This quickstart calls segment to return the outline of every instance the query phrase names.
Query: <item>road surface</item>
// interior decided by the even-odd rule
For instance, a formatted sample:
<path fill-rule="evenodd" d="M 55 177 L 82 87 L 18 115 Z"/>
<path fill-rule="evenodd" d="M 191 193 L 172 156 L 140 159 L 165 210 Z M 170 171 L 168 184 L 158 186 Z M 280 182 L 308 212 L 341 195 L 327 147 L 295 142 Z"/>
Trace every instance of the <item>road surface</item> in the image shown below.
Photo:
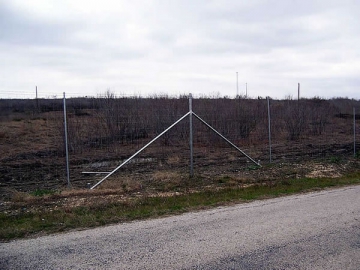
<path fill-rule="evenodd" d="M 0 243 L 0 269 L 171 269 L 360 269 L 360 185 L 339 189 L 335 189 L 260 201 L 169 217 L 110 226 L 82 231 L 78 231 L 24 240 L 18 240 L 7 243 Z"/>

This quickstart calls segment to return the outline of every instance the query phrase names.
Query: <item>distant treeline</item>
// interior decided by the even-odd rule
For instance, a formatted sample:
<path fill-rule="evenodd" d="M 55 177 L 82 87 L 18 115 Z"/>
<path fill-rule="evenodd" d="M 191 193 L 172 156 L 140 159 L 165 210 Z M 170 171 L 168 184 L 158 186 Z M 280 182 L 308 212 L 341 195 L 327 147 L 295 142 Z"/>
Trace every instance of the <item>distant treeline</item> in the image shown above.
<path fill-rule="evenodd" d="M 34 113 L 38 112 L 63 111 L 63 99 L 57 99 L 49 98 L 47 99 L 41 98 L 39 99 L 0 99 L 0 112 L 1 116 L 8 116 L 14 113 Z M 132 97 L 116 97 L 115 94 L 107 93 L 98 97 L 87 97 L 67 98 L 67 108 L 74 110 L 91 109 L 100 109 L 102 105 L 107 104 L 104 101 L 111 99 L 120 102 L 132 103 L 131 102 L 137 103 L 141 102 L 146 103 L 153 101 L 166 100 L 174 100 L 180 103 L 184 100 L 188 100 L 188 96 L 181 96 L 178 98 L 163 96 L 155 96 L 143 98 L 138 96 Z M 360 100 L 339 97 L 330 99 L 325 99 L 317 97 L 312 98 L 300 99 L 300 102 L 304 101 L 308 101 L 316 103 L 320 102 L 327 102 L 333 106 L 338 110 L 338 113 L 345 114 L 352 114 L 353 107 L 360 109 Z M 232 99 L 227 97 L 202 97 L 200 98 L 195 98 L 196 102 L 207 101 L 212 101 L 215 103 L 219 100 L 238 100 L 251 102 L 255 100 L 264 100 L 264 98 L 258 97 L 257 99 L 245 98 L 241 97 L 236 99 Z M 289 97 L 282 100 L 275 99 L 274 101 L 281 102 L 296 101 Z"/>
<path fill-rule="evenodd" d="M 146 98 L 136 97 L 132 98 L 116 97 L 112 92 L 108 92 L 103 96 L 96 98 L 70 98 L 66 100 L 68 120 L 68 128 L 71 150 L 76 152 L 84 150 L 89 147 L 110 147 L 114 142 L 121 143 L 131 143 L 137 140 L 155 136 L 189 111 L 188 97 L 184 96 L 178 98 L 160 97 L 150 97 Z M 339 125 L 337 129 L 342 130 L 340 119 L 351 119 L 354 107 L 360 115 L 360 100 L 343 98 L 325 99 L 317 98 L 294 100 L 290 98 L 282 100 L 270 100 L 271 126 L 274 136 L 282 137 L 288 140 L 296 140 L 304 136 L 317 136 L 323 134 L 329 125 L 332 125 L 332 130 L 336 130 L 335 125 Z M 255 138 L 260 141 L 268 138 L 268 108 L 266 99 L 228 98 L 210 98 L 202 97 L 193 100 L 193 111 L 224 135 L 233 141 L 246 140 L 250 138 Z M 2 120 L 10 120 L 20 114 L 24 117 L 37 118 L 43 118 L 42 114 L 53 113 L 57 115 L 54 120 L 58 121 L 59 132 L 63 132 L 62 123 L 63 99 L 57 99 L 0 99 L 0 116 Z M 173 129 L 171 135 L 166 135 L 161 139 L 164 144 L 170 144 L 188 137 L 188 123 L 184 121 Z M 199 134 L 206 134 L 206 126 L 198 125 L 194 130 Z M 216 135 L 211 133 L 205 140 L 209 143 L 217 142 Z"/>

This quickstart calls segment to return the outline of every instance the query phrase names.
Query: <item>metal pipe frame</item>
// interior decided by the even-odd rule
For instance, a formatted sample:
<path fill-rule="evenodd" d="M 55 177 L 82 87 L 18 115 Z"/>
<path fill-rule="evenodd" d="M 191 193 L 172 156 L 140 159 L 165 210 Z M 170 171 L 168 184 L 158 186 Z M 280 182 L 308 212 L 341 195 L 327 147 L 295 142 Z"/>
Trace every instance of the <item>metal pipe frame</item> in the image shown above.
<path fill-rule="evenodd" d="M 90 188 L 91 190 L 95 188 L 99 185 L 118 170 L 130 161 L 136 156 L 140 153 L 164 134 L 188 116 L 189 116 L 190 128 L 190 136 L 189 140 L 190 148 L 190 176 L 193 177 L 193 145 L 192 114 L 197 118 L 210 129 L 214 132 L 234 148 L 258 166 L 262 167 L 259 162 L 257 162 L 248 155 L 224 136 L 205 121 L 195 113 L 192 110 L 192 96 L 190 93 L 189 98 L 189 111 L 179 119 L 153 139 L 134 154 L 122 163 L 111 172 L 84 172 L 82 173 L 107 174 L 107 175 L 94 185 Z"/>

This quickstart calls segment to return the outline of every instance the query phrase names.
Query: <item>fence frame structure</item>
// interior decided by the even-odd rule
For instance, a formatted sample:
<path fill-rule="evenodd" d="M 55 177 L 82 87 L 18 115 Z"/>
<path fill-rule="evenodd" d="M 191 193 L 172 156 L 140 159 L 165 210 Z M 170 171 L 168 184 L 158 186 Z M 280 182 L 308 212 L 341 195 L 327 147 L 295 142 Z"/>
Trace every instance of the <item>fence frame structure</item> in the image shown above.
<path fill-rule="evenodd" d="M 193 165 L 193 131 L 192 127 L 193 125 L 192 116 L 195 116 L 199 121 L 205 125 L 212 131 L 220 137 L 239 152 L 256 165 L 261 167 L 260 163 L 257 162 L 243 151 L 224 136 L 195 113 L 192 109 L 192 95 L 190 92 L 189 97 L 189 111 L 171 125 L 158 135 L 154 138 L 148 143 L 131 156 L 122 163 L 120 165 L 110 172 L 103 172 L 108 174 L 90 188 L 91 190 L 95 188 L 126 164 L 129 162 L 144 150 L 154 142 L 179 123 L 189 115 L 190 129 L 189 141 L 190 147 L 190 177 L 192 177 L 194 172 Z M 93 172 L 82 172 L 85 173 L 95 173 Z"/>

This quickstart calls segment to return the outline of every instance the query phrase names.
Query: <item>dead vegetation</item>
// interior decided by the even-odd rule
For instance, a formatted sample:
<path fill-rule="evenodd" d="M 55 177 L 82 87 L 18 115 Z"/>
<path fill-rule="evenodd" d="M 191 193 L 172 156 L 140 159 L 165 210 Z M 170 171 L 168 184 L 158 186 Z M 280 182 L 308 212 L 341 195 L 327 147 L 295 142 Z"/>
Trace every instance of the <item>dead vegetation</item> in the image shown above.
<path fill-rule="evenodd" d="M 99 186 L 99 190 L 113 196 L 139 193 L 149 196 L 160 192 L 179 193 L 225 186 L 238 186 L 287 178 L 310 177 L 335 177 L 356 169 L 357 159 L 352 159 L 353 154 L 352 107 L 360 111 L 359 101 L 346 99 L 323 100 L 318 98 L 298 100 L 271 100 L 272 128 L 272 154 L 273 164 L 269 164 L 267 108 L 267 100 L 249 99 L 202 98 L 193 100 L 194 111 L 253 158 L 260 161 L 263 167 L 259 169 L 195 119 L 194 124 L 194 178 L 189 179 L 189 123 L 186 119 Z M 87 171 L 99 172 L 112 170 L 189 110 L 186 96 L 175 99 L 164 97 L 138 98 L 118 98 L 109 92 L 98 98 L 68 99 L 68 121 L 70 149 L 70 165 L 72 192 L 84 192 L 84 198 L 88 197 L 87 189 L 102 178 L 104 174 L 82 174 Z M 0 201 L 6 201 L 12 198 L 15 202 L 38 190 L 46 190 L 67 193 L 66 180 L 62 100 L 46 100 L 0 100 L 0 153 Z M 57 193 L 45 196 L 61 196 Z"/>
<path fill-rule="evenodd" d="M 191 179 L 186 175 L 182 175 L 176 172 L 169 171 L 165 172 L 156 172 L 148 176 L 148 181 L 145 183 L 130 177 L 117 177 L 105 182 L 96 189 L 93 190 L 81 188 L 62 188 L 54 191 L 46 190 L 37 190 L 33 192 L 23 192 L 8 188 L 9 199 L 0 202 L 0 212 L 10 215 L 16 215 L 20 213 L 39 213 L 60 210 L 62 209 L 68 211 L 78 207 L 97 208 L 103 205 L 108 205 L 122 203 L 128 203 L 135 199 L 155 197 L 168 197 L 201 192 L 233 188 L 246 188 L 255 185 L 272 185 L 278 182 L 296 179 L 315 178 L 315 179 L 330 178 L 340 178 L 346 175 L 358 173 L 360 168 L 360 160 L 352 159 L 352 160 L 335 163 L 328 161 L 328 163 L 305 162 L 300 164 L 298 163 L 286 163 L 272 164 L 261 167 L 251 167 L 231 176 L 218 174 L 216 177 L 210 176 L 195 176 Z"/>

